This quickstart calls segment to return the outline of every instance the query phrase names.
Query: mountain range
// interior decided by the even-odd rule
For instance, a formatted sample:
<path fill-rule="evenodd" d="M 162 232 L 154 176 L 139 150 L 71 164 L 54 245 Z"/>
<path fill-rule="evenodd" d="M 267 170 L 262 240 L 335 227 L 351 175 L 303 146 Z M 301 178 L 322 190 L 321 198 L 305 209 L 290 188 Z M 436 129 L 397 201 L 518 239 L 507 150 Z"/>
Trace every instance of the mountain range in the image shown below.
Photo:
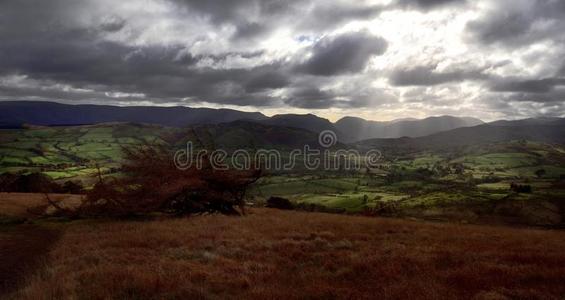
<path fill-rule="evenodd" d="M 395 120 L 387 122 L 368 121 L 360 118 L 352 117 L 346 117 L 341 119 L 335 123 L 336 128 L 341 132 L 346 132 L 351 141 L 359 141 L 378 137 L 383 138 L 414 137 L 419 137 L 463 127 L 470 127 L 484 124 L 484 122 L 476 118 L 464 117 L 442 116 L 438 117 L 431 117 L 420 120 L 411 119 L 401 120 Z"/>
<path fill-rule="evenodd" d="M 290 149 L 304 144 L 317 145 L 317 133 L 328 129 L 336 132 L 341 146 L 354 147 L 360 150 L 376 149 L 393 152 L 429 149 L 436 150 L 473 145 L 478 145 L 523 140 L 546 143 L 565 144 L 565 118 L 534 118 L 510 121 L 504 120 L 487 123 L 471 118 L 461 118 L 449 116 L 433 117 L 420 120 L 406 119 L 383 122 L 368 121 L 359 118 L 347 117 L 333 123 L 326 119 L 310 114 L 301 115 L 293 114 L 284 114 L 268 117 L 260 113 L 244 112 L 234 110 L 179 107 L 125 107 L 86 105 L 68 105 L 46 102 L 0 102 L 0 127 L 13 128 L 29 125 L 49 126 L 94 125 L 98 124 L 110 126 L 113 122 L 134 124 L 185 128 L 217 146 L 228 148 L 256 148 L 273 146 L 278 149 Z"/>
<path fill-rule="evenodd" d="M 245 112 L 227 109 L 194 108 L 186 107 L 171 107 L 137 106 L 124 107 L 100 105 L 69 105 L 51 102 L 21 101 L 0 102 L 0 126 L 5 128 L 18 127 L 24 124 L 43 125 L 41 126 L 86 125 L 116 122 L 147 123 L 175 127 L 182 127 L 199 124 L 215 124 L 243 120 L 262 120 L 268 118 L 259 112 Z"/>
<path fill-rule="evenodd" d="M 249 121 L 265 125 L 289 127 L 304 129 L 316 133 L 326 130 L 334 131 L 341 142 L 349 143 L 368 139 L 381 138 L 419 137 L 463 127 L 484 124 L 481 120 L 470 118 L 463 118 L 450 116 L 432 117 L 420 120 L 416 119 L 400 119 L 387 122 L 368 121 L 360 118 L 352 117 L 346 117 L 334 123 L 312 114 L 284 114 L 268 117 L 258 112 L 245 112 L 227 109 L 194 108 L 186 107 L 162 107 L 140 106 L 124 107 L 100 105 L 70 105 L 51 102 L 23 101 L 6 101 L 0 103 L 0 128 L 18 128 L 25 124 L 48 126 L 64 126 L 83 125 L 116 122 L 145 123 L 176 127 L 184 127 L 194 125 L 229 123 L 235 121 Z"/>
<path fill-rule="evenodd" d="M 565 144 L 565 118 L 529 118 L 529 119 L 510 121 L 497 121 L 472 127 L 463 127 L 437 133 L 422 137 L 411 138 L 371 139 L 362 141 L 354 144 L 357 148 L 362 150 L 375 149 L 392 150 L 403 149 L 424 150 L 426 149 L 435 150 L 474 145 L 482 145 L 496 143 L 500 143 L 520 140 L 545 143 Z"/>

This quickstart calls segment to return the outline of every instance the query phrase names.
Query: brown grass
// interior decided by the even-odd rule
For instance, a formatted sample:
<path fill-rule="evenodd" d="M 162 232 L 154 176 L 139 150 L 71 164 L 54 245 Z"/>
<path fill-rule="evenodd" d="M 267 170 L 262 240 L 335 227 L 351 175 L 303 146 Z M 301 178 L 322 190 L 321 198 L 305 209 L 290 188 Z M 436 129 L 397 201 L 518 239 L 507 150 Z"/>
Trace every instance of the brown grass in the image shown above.
<path fill-rule="evenodd" d="M 47 254 L 49 249 L 56 241 L 59 235 L 57 230 L 40 226 L 26 224 L 26 225 L 0 227 L 0 299 L 4 299 L 3 297 L 13 291 L 21 284 L 28 274 L 33 274 L 34 270 L 39 266 Z"/>
<path fill-rule="evenodd" d="M 0 193 L 0 216 L 17 217 L 21 217 L 25 218 L 30 217 L 34 217 L 34 215 L 29 213 L 28 209 L 40 208 L 42 207 L 47 208 L 47 202 L 43 194 L 15 193 Z M 79 195 L 59 194 L 49 194 L 49 196 L 53 201 L 62 202 L 64 205 L 77 206 L 83 196 Z"/>
<path fill-rule="evenodd" d="M 47 265 L 37 274 L 28 278 L 26 287 L 17 294 L 18 299 L 218 299 L 230 298 L 247 299 L 457 299 L 562 299 L 565 294 L 565 232 L 464 225 L 426 223 L 410 221 L 258 209 L 253 209 L 251 215 L 244 217 L 208 216 L 179 219 L 169 219 L 147 222 L 75 222 L 68 225 L 65 233 L 50 253 Z"/>

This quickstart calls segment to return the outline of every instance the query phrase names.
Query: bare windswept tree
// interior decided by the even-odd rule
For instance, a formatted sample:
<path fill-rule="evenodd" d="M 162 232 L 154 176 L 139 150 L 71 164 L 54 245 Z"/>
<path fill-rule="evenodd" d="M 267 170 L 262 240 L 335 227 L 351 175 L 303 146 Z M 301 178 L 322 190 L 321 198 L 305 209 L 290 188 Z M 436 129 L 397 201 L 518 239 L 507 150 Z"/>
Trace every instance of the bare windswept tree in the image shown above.
<path fill-rule="evenodd" d="M 111 216 L 115 217 L 158 212 L 179 215 L 210 213 L 219 213 L 231 215 L 245 214 L 244 205 L 246 192 L 251 184 L 257 181 L 261 175 L 261 171 L 257 169 L 249 170 L 218 170 L 213 168 L 204 156 L 201 166 L 194 166 L 186 170 L 180 170 L 175 165 L 170 151 L 164 146 L 154 146 L 144 145 L 124 148 L 124 162 L 122 168 L 123 175 L 119 177 L 103 178 L 99 175 L 99 180 L 87 194 L 83 202 L 76 209 L 69 209 L 61 207 L 52 201 L 48 200 L 60 213 L 75 216 Z M 236 207 L 240 208 L 239 212 Z"/>

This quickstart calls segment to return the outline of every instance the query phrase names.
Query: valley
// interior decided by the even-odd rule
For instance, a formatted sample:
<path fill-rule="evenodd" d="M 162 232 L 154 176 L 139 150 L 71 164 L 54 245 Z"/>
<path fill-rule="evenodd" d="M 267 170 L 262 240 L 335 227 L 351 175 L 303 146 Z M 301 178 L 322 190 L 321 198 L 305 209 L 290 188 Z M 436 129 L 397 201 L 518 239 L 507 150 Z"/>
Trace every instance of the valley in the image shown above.
<path fill-rule="evenodd" d="M 555 140 L 547 140 L 549 135 L 539 130 L 541 139 L 502 139 L 487 143 L 468 143 L 438 148 L 434 142 L 443 135 L 450 136 L 450 131 L 426 137 L 409 139 L 370 140 L 353 144 L 339 143 L 331 150 L 355 149 L 362 153 L 368 149 L 379 149 L 384 155 L 375 167 L 355 170 L 310 170 L 298 168 L 291 170 L 268 170 L 249 192 L 245 201 L 252 205 L 265 205 L 270 197 L 282 197 L 291 201 L 298 209 L 323 212 L 417 218 L 468 223 L 516 224 L 537 226 L 560 227 L 564 225 L 565 182 L 565 148 Z M 33 127 L 26 129 L 5 129 L 0 132 L 0 173 L 25 175 L 39 173 L 61 184 L 76 182 L 88 189 L 97 181 L 98 175 L 105 177 L 120 177 L 123 147 L 138 145 L 165 145 L 172 149 L 182 149 L 187 141 L 193 141 L 200 149 L 213 147 L 230 151 L 245 149 L 252 152 L 258 149 L 276 149 L 285 160 L 292 149 L 317 144 L 317 134 L 303 129 L 237 121 L 232 123 L 193 126 L 188 128 L 181 128 L 139 124 L 119 123 L 63 127 Z M 528 191 L 517 191 L 512 185 L 527 187 Z M 527 137 L 528 131 L 516 131 Z M 483 131 L 480 125 L 474 130 Z"/>

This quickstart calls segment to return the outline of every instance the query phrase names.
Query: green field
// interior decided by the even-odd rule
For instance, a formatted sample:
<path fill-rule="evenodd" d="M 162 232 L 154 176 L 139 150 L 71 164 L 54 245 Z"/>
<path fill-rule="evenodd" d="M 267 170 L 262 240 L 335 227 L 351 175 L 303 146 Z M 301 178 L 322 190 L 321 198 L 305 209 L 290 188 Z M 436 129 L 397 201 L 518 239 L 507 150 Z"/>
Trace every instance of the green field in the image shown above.
<path fill-rule="evenodd" d="M 120 166 L 122 147 L 130 145 L 137 145 L 147 143 L 158 143 L 162 142 L 161 136 L 172 129 L 159 127 L 125 124 L 112 125 L 41 128 L 14 130 L 0 130 L 0 173 L 10 172 L 24 174 L 34 172 L 41 172 L 56 180 L 69 179 L 83 179 L 97 173 L 96 165 L 103 166 L 105 172 L 110 171 L 110 167 Z"/>
<path fill-rule="evenodd" d="M 272 196 L 287 198 L 298 205 L 314 205 L 348 213 L 359 213 L 376 210 L 379 214 L 422 216 L 422 214 L 438 216 L 447 212 L 458 217 L 491 214 L 531 214 L 530 210 L 550 212 L 557 207 L 565 206 L 565 149 L 560 146 L 526 142 L 517 142 L 484 146 L 474 146 L 456 150 L 431 152 L 427 151 L 411 153 L 395 159 L 385 157 L 378 168 L 353 172 L 328 171 L 308 172 L 298 169 L 293 172 L 280 173 L 272 172 L 253 186 L 249 192 L 249 201 L 264 202 Z M 154 126 L 126 124 L 108 125 L 0 130 L 0 174 L 6 172 L 23 174 L 40 172 L 58 181 L 80 180 L 87 185 L 91 184 L 100 167 L 104 176 L 118 176 L 122 155 L 122 147 L 143 144 L 165 144 L 165 138 L 175 135 L 177 142 L 172 142 L 173 147 L 181 147 L 180 141 L 195 137 L 183 130 Z M 253 136 L 238 129 L 227 133 L 219 131 L 213 143 L 231 148 L 253 144 Z M 521 194 L 509 189 L 512 183 L 531 186 L 531 193 Z M 288 158 L 286 150 L 282 145 L 282 157 Z M 271 141 L 266 141 L 264 145 L 271 145 Z"/>

